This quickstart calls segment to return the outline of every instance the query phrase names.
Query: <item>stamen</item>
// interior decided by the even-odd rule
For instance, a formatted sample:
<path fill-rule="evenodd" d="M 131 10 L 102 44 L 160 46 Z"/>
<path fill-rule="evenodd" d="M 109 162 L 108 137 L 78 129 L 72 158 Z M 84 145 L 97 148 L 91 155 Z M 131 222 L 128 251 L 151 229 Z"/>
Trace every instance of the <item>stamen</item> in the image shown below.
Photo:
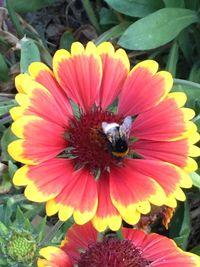
<path fill-rule="evenodd" d="M 81 253 L 80 258 L 78 262 L 78 267 L 146 267 L 150 266 L 150 262 L 142 256 L 142 251 L 138 248 L 134 246 L 130 240 L 121 240 L 114 238 L 104 238 L 102 242 L 98 242 L 94 244 L 89 245 L 87 250 L 83 253 Z"/>
<path fill-rule="evenodd" d="M 70 123 L 70 127 L 67 133 L 69 137 L 69 147 L 73 147 L 71 151 L 75 158 L 75 164 L 81 167 L 84 166 L 93 171 L 98 169 L 102 170 L 110 166 L 111 162 L 115 160 L 109 148 L 109 143 L 102 129 L 102 122 L 105 121 L 109 123 L 113 122 L 120 123 L 122 122 L 123 118 L 122 116 L 114 114 L 108 111 L 103 111 L 98 109 L 82 115 L 81 115 L 80 119 L 73 118 Z"/>

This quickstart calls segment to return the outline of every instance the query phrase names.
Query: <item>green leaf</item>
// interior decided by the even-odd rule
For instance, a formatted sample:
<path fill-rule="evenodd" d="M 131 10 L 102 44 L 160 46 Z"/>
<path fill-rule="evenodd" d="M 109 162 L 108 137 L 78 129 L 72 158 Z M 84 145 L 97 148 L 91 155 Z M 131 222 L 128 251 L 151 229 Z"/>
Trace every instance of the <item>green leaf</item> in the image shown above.
<path fill-rule="evenodd" d="M 16 221 L 18 225 L 22 225 L 24 223 L 25 219 L 24 213 L 22 211 L 18 205 L 16 215 Z"/>
<path fill-rule="evenodd" d="M 11 178 L 13 177 L 18 168 L 13 162 L 9 160 L 8 163 L 8 171 Z"/>
<path fill-rule="evenodd" d="M 7 101 L 0 101 L 0 116 L 4 116 L 3 115 L 9 112 L 10 108 L 14 107 L 15 105 L 16 107 L 16 101 L 14 100 L 11 100 Z"/>
<path fill-rule="evenodd" d="M 198 129 L 198 133 L 200 130 L 200 101 L 195 101 L 195 105 L 196 103 L 195 107 L 192 107 L 195 111 L 197 115 L 198 113 L 197 117 L 196 115 L 194 119 L 193 117 L 193 121 L 196 125 Z"/>
<path fill-rule="evenodd" d="M 99 13 L 100 19 L 100 24 L 103 25 L 107 25 L 112 24 L 114 25 L 119 23 L 119 21 L 116 15 L 113 11 L 113 10 L 103 7 L 100 11 L 100 15 Z"/>
<path fill-rule="evenodd" d="M 192 180 L 194 186 L 197 186 L 195 187 L 200 188 L 200 175 L 198 173 L 194 172 L 189 174 Z"/>
<path fill-rule="evenodd" d="M 8 263 L 6 259 L 0 258 L 0 266 L 3 266 L 7 265 L 8 267 Z"/>
<path fill-rule="evenodd" d="M 105 0 L 110 7 L 111 5 L 111 7 L 119 12 L 129 16 L 138 17 L 143 17 L 159 9 L 164 7 L 163 2 L 159 0 L 115 0 Z"/>
<path fill-rule="evenodd" d="M 190 108 L 194 109 L 196 114 L 199 114 L 200 112 L 200 84 L 193 82 L 185 80 L 178 79 L 174 79 L 174 85 L 172 89 L 172 91 L 178 92 L 177 91 L 183 92 L 187 95 L 187 99 L 186 106 Z M 200 122 L 199 119 L 200 121 L 199 115 L 197 115 L 193 120 L 197 125 L 197 127 Z M 200 127 L 200 125 L 198 126 Z M 200 130 L 200 128 L 198 129 Z"/>
<path fill-rule="evenodd" d="M 42 43 L 43 42 L 35 41 L 36 44 L 39 50 L 41 56 L 42 62 L 46 63 L 48 66 L 52 68 L 52 57 L 48 50 Z"/>
<path fill-rule="evenodd" d="M 188 63 L 189 64 L 193 63 L 192 62 L 192 58 L 193 50 L 191 46 L 191 34 L 189 30 L 191 26 L 185 29 L 179 34 L 178 39 L 179 46 L 184 56 Z"/>
<path fill-rule="evenodd" d="M 12 0 L 6 0 L 6 6 L 8 10 L 9 15 L 11 19 L 12 23 L 15 28 L 17 33 L 20 36 L 18 37 L 22 37 L 24 33 L 24 31 L 23 27 L 22 27 L 18 17 L 13 8 Z"/>
<path fill-rule="evenodd" d="M 27 217 L 24 222 L 23 228 L 28 231 L 32 229 L 32 225 Z"/>
<path fill-rule="evenodd" d="M 200 58 L 200 41 L 199 43 L 200 37 L 200 32 L 198 27 L 190 27 L 190 28 L 189 32 L 190 31 L 192 35 L 192 38 L 190 40 L 190 49 L 192 49 L 193 51 L 193 61 L 195 61 Z M 194 51 L 195 48 L 196 51 Z"/>
<path fill-rule="evenodd" d="M 170 54 L 169 52 L 167 63 L 166 70 L 170 72 L 174 78 L 176 75 L 176 68 L 178 60 L 178 55 L 179 55 L 178 53 L 179 47 L 177 42 L 175 41 L 172 46 L 170 50 Z"/>
<path fill-rule="evenodd" d="M 146 50 L 155 48 L 163 45 L 169 42 L 175 38 L 182 30 L 191 24 L 198 21 L 198 16 L 196 12 L 191 10 L 179 8 L 163 8 L 137 21 L 130 26 L 121 37 L 118 42 L 119 45 L 127 49 L 136 50 Z"/>
<path fill-rule="evenodd" d="M 105 41 L 107 41 L 111 39 L 116 38 L 122 35 L 123 33 L 131 23 L 129 22 L 124 22 L 120 24 L 111 28 L 107 31 L 102 34 L 95 40 L 95 44 L 97 45 Z"/>
<path fill-rule="evenodd" d="M 1 140 L 1 144 L 2 154 L 1 153 L 2 157 L 2 160 L 8 161 L 6 160 L 12 160 L 11 156 L 8 154 L 7 150 L 8 144 L 17 139 L 15 135 L 12 133 L 10 128 L 8 128 L 4 133 L 4 134 Z"/>
<path fill-rule="evenodd" d="M 32 0 L 27 3 L 27 0 L 10 0 L 10 2 L 13 7 L 13 8 L 16 12 L 23 13 L 34 11 L 51 5 L 56 1 L 52 0 Z"/>
<path fill-rule="evenodd" d="M 9 234 L 9 230 L 8 229 L 6 226 L 7 225 L 4 225 L 0 220 L 0 235 L 7 236 Z"/>
<path fill-rule="evenodd" d="M 36 231 L 38 234 L 37 238 L 38 242 L 42 242 L 40 241 L 44 238 L 45 234 L 46 221 L 46 217 L 42 218 L 40 223 L 36 226 Z"/>
<path fill-rule="evenodd" d="M 61 37 L 60 42 L 60 46 L 58 47 L 66 49 L 70 51 L 72 43 L 73 41 L 74 43 L 74 38 L 72 33 L 68 31 L 66 31 L 66 33 L 65 31 Z"/>
<path fill-rule="evenodd" d="M 192 253 L 196 254 L 200 256 L 200 245 L 199 245 L 195 247 L 191 250 L 189 251 Z"/>
<path fill-rule="evenodd" d="M 185 0 L 185 7 L 189 9 L 191 9 L 198 10 L 200 6 L 200 4 L 199 0 L 191 0 L 193 1 L 189 0 Z"/>
<path fill-rule="evenodd" d="M 163 0 L 163 2 L 164 2 L 166 7 L 182 7 L 183 9 L 184 5 L 184 0 Z"/>
<path fill-rule="evenodd" d="M 0 80 L 4 82 L 6 82 L 9 78 L 9 70 L 3 55 L 0 53 Z"/>
<path fill-rule="evenodd" d="M 188 99 L 196 99 L 200 100 L 200 84 L 193 82 L 185 80 L 179 79 L 174 79 L 174 85 L 172 89 L 172 91 L 176 91 L 185 92 L 188 97 Z"/>
<path fill-rule="evenodd" d="M 21 73 L 24 73 L 28 71 L 28 67 L 30 64 L 31 63 L 36 61 L 40 61 L 40 55 L 39 50 L 35 43 L 32 39 L 29 39 L 25 37 L 20 41 L 21 47 L 21 54 L 20 67 Z"/>
<path fill-rule="evenodd" d="M 174 215 L 170 224 L 169 232 L 170 238 L 173 238 L 175 242 L 176 242 L 178 246 L 185 250 L 187 245 L 188 237 L 190 233 L 191 229 L 190 216 L 189 211 L 189 207 L 187 202 L 183 202 L 185 203 L 180 203 Z"/>
<path fill-rule="evenodd" d="M 7 201 L 5 210 L 4 215 L 4 222 L 7 226 L 8 225 L 11 223 L 11 219 L 12 215 L 15 210 L 15 206 L 12 198 L 14 197 L 10 197 Z"/>
<path fill-rule="evenodd" d="M 41 213 L 42 214 L 44 214 L 45 210 L 44 204 L 40 204 L 36 203 L 38 204 L 33 203 L 29 204 L 30 203 L 26 204 L 26 201 L 22 206 L 25 211 L 26 209 L 25 215 L 28 219 L 29 217 L 29 220 L 32 220 L 36 216 Z"/>
<path fill-rule="evenodd" d="M 198 60 L 193 66 L 190 72 L 189 76 L 189 80 L 194 81 L 192 82 L 200 83 L 200 61 Z"/>

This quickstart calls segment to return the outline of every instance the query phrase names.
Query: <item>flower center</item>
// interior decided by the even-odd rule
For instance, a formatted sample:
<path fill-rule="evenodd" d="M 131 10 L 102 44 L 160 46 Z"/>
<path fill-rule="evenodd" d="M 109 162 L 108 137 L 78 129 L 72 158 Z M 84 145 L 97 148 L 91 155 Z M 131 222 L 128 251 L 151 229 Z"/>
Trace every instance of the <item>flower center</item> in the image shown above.
<path fill-rule="evenodd" d="M 36 250 L 36 243 L 32 236 L 29 233 L 25 232 L 20 232 L 14 231 L 9 239 L 6 247 L 7 251 L 7 255 L 11 258 L 17 262 L 26 262 L 32 260 L 35 254 Z"/>
<path fill-rule="evenodd" d="M 138 248 L 136 248 L 130 240 L 121 240 L 114 238 L 104 238 L 102 242 L 98 242 L 94 244 L 88 246 L 88 249 L 84 252 L 80 254 L 80 258 L 78 262 L 78 267 L 145 267 L 150 266 L 151 262 L 146 259 L 142 257 L 142 251 Z"/>
<path fill-rule="evenodd" d="M 114 158 L 110 150 L 110 143 L 107 138 L 103 131 L 102 126 L 102 122 L 112 123 L 114 122 L 118 124 L 122 122 L 123 118 L 121 115 L 117 115 L 112 113 L 108 111 L 103 111 L 99 109 L 81 115 L 80 118 L 75 118 L 75 117 L 71 120 L 69 129 L 67 133 L 69 141 L 69 147 L 71 147 L 71 152 L 74 157 L 75 164 L 79 167 L 85 166 L 92 171 L 100 169 L 101 170 L 109 166 L 111 162 Z"/>

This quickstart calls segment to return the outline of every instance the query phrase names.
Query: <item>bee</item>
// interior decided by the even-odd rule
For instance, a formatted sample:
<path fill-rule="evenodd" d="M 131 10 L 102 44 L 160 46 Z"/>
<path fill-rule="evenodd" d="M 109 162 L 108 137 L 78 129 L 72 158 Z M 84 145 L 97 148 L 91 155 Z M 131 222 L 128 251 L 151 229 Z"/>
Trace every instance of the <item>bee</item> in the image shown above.
<path fill-rule="evenodd" d="M 108 140 L 109 141 L 109 145 L 112 155 L 119 159 L 124 157 L 128 154 L 129 150 L 128 143 L 130 132 L 132 125 L 132 120 L 131 116 L 126 116 L 122 123 L 123 124 L 119 124 L 114 122 L 112 123 L 102 122 L 102 128 L 103 132 Z"/>

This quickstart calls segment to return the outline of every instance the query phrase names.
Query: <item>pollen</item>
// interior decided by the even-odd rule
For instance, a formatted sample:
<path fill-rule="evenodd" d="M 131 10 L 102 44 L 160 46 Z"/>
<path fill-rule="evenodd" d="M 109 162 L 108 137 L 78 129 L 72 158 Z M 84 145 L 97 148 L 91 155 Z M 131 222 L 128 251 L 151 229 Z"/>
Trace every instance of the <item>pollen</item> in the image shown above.
<path fill-rule="evenodd" d="M 104 111 L 97 109 L 97 110 L 89 112 L 80 116 L 80 118 L 73 118 L 70 123 L 70 126 L 68 132 L 69 140 L 69 145 L 72 149 L 72 153 L 74 157 L 75 164 L 79 167 L 85 166 L 92 171 L 98 169 L 102 170 L 109 166 L 114 159 L 109 149 L 109 143 L 102 129 L 102 122 L 106 121 L 106 122 L 110 123 L 112 122 L 121 123 L 123 117 L 108 111 Z"/>

